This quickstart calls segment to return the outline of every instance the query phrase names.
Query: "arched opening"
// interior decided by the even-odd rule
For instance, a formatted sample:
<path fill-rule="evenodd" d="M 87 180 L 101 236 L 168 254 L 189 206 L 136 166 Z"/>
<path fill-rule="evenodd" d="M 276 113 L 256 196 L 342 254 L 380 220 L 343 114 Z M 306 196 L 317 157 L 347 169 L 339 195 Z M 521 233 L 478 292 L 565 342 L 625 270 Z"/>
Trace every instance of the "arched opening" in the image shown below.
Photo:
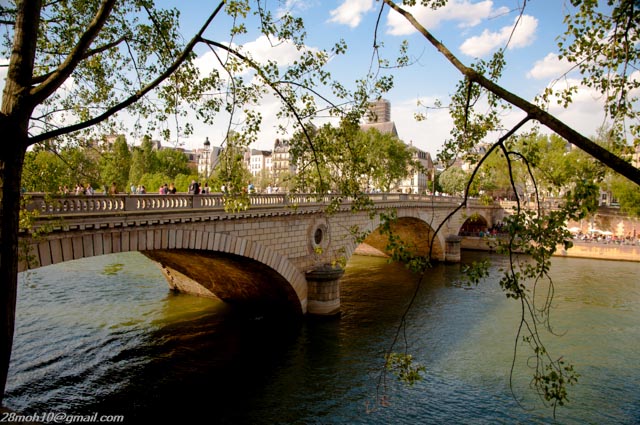
<path fill-rule="evenodd" d="M 193 281 L 200 285 L 202 290 L 198 295 L 209 293 L 224 301 L 244 309 L 250 309 L 252 313 L 277 316 L 302 314 L 302 308 L 296 293 L 288 281 L 273 269 L 253 259 L 227 253 L 200 250 L 175 249 L 165 250 L 140 251 L 147 257 L 160 264 L 172 288 L 182 290 L 179 286 L 193 287 Z M 184 282 L 184 276 L 192 282 Z"/>
<path fill-rule="evenodd" d="M 485 218 L 478 214 L 474 214 L 466 219 L 459 231 L 458 236 L 484 236 L 488 231 L 488 224 Z"/>
<path fill-rule="evenodd" d="M 409 217 L 403 217 L 398 219 L 391 224 L 391 230 L 393 235 L 397 235 L 409 251 L 415 255 L 428 256 L 431 252 L 431 259 L 436 260 L 444 259 L 444 250 L 438 238 L 433 238 L 434 229 L 427 223 L 417 218 Z M 355 253 L 363 255 L 371 255 L 388 256 L 391 254 L 388 250 L 389 235 L 380 233 L 380 227 L 366 237 L 364 241 L 357 247 Z M 433 239 L 433 247 L 430 246 Z"/>

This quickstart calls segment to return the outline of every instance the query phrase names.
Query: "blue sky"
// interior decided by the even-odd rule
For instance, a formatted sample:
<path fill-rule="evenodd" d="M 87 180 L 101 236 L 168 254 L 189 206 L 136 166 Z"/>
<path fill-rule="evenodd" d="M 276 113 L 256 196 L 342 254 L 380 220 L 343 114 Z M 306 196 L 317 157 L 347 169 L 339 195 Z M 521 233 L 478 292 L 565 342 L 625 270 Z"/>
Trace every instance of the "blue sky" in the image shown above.
<path fill-rule="evenodd" d="M 429 151 L 434 157 L 447 137 L 452 125 L 446 109 L 428 110 L 426 121 L 416 122 L 413 117 L 416 112 L 425 111 L 417 106 L 418 101 L 430 106 L 439 99 L 445 106 L 460 77 L 459 73 L 399 15 L 387 7 L 383 12 L 377 38 L 385 44 L 381 54 L 390 59 L 394 59 L 400 44 L 405 38 L 409 43 L 409 53 L 415 62 L 408 68 L 394 70 L 395 86 L 385 97 L 392 103 L 391 115 L 401 139 Z M 331 73 L 344 84 L 353 87 L 353 82 L 364 77 L 370 70 L 374 32 L 381 2 L 373 0 L 261 0 L 262 4 L 275 11 L 286 8 L 305 20 L 308 35 L 307 46 L 311 49 L 329 49 L 337 40 L 344 39 L 349 47 L 347 54 L 333 59 L 329 65 Z M 568 66 L 557 59 L 557 37 L 564 29 L 562 22 L 567 1 L 562 0 L 529 0 L 519 26 L 512 36 L 506 55 L 507 68 L 499 84 L 530 101 L 568 70 Z M 435 11 L 419 6 L 409 9 L 419 21 L 439 39 L 464 63 L 469 65 L 477 58 L 488 58 L 497 49 L 506 45 L 524 0 L 449 0 L 447 7 Z M 553 106 L 550 111 L 586 136 L 592 136 L 603 123 L 601 103 L 588 89 L 581 88 L 575 97 L 576 103 L 567 112 Z M 233 41 L 243 44 L 243 52 L 250 52 L 254 59 L 275 59 L 284 67 L 298 57 L 295 50 L 286 44 L 272 49 L 255 28 L 256 21 L 247 23 L 249 33 Z M 185 40 L 189 40 L 216 6 L 218 1 L 156 0 L 158 7 L 177 7 L 181 12 L 181 32 Z M 218 123 L 208 126 L 191 119 L 196 132 L 187 138 L 183 136 L 179 141 L 189 148 L 200 148 L 207 136 L 213 145 L 221 145 L 227 129 L 226 117 L 221 116 Z M 258 106 L 264 117 L 262 134 L 253 147 L 260 149 L 271 149 L 275 138 L 288 136 L 276 133 L 276 98 L 268 97 Z M 204 36 L 223 43 L 229 41 L 230 17 L 219 15 Z M 199 46 L 197 63 L 203 73 L 210 72 L 216 65 L 211 52 L 204 46 Z M 505 117 L 506 126 L 520 120 L 524 114 L 517 112 Z M 568 74 L 560 84 L 575 84 L 574 76 Z M 128 141 L 135 144 L 142 134 L 129 134 Z"/>
<path fill-rule="evenodd" d="M 378 36 L 384 43 L 382 54 L 392 60 L 402 40 L 409 40 L 410 54 L 415 60 L 414 66 L 393 71 L 396 86 L 385 96 L 392 104 L 392 119 L 396 124 L 400 138 L 436 155 L 452 127 L 446 110 L 429 110 L 427 121 L 416 122 L 413 118 L 419 100 L 430 106 L 437 98 L 445 105 L 461 75 L 398 14 L 387 7 L 382 16 Z M 308 48 L 328 48 L 341 37 L 347 42 L 349 53 L 330 62 L 332 75 L 348 85 L 364 76 L 370 68 L 374 30 L 381 2 L 371 0 L 289 0 L 285 2 L 269 1 L 266 5 L 288 8 L 304 19 L 308 33 Z M 565 2 L 556 0 L 530 0 L 518 27 L 512 36 L 506 55 L 507 69 L 499 84 L 529 101 L 566 72 L 568 67 L 557 59 L 557 36 L 562 33 Z M 523 0 L 450 0 L 448 6 L 436 12 L 420 6 L 410 9 L 416 18 L 466 64 L 471 64 L 475 58 L 488 59 L 495 49 L 506 46 Z M 577 104 L 568 111 L 552 108 L 559 118 L 587 136 L 593 135 L 602 123 L 601 106 L 595 95 L 582 88 L 576 98 Z M 290 48 L 268 49 L 256 32 L 249 32 L 242 40 L 256 58 L 275 58 L 284 66 L 294 58 Z M 186 39 L 196 31 L 205 15 L 202 2 L 185 2 L 180 4 L 184 24 L 183 33 Z M 267 98 L 260 108 L 265 115 L 265 129 L 255 148 L 270 149 L 276 137 L 282 137 L 274 132 L 274 117 L 269 115 L 277 108 Z M 206 136 L 214 145 L 218 145 L 224 136 L 225 126 L 196 126 L 196 134 L 185 141 L 187 146 L 199 147 Z M 216 21 L 207 36 L 223 42 L 226 19 Z M 199 61 L 203 69 L 212 69 L 211 54 L 202 49 Z M 515 113 L 505 119 L 507 125 L 517 121 L 524 115 Z M 576 83 L 571 78 L 562 82 Z"/>

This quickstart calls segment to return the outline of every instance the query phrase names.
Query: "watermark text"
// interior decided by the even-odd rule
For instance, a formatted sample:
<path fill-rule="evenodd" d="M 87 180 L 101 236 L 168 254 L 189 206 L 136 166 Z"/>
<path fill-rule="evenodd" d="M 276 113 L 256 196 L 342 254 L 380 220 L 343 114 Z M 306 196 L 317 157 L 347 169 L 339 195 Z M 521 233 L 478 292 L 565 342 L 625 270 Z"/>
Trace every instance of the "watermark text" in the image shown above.
<path fill-rule="evenodd" d="M 101 415 L 97 413 L 83 415 L 75 414 L 69 414 L 62 412 L 52 412 L 36 413 L 27 415 L 14 412 L 2 412 L 0 415 L 0 423 L 24 423 L 35 422 L 61 424 L 86 423 L 124 423 L 124 415 Z"/>

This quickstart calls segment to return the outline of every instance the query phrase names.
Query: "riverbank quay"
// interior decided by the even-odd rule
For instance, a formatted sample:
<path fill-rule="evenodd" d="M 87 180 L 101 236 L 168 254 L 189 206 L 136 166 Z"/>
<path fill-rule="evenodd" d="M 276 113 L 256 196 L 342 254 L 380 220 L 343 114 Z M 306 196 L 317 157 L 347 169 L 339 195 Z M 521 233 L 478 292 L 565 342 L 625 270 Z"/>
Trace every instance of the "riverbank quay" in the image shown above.
<path fill-rule="evenodd" d="M 640 246 L 611 243 L 593 242 L 574 241 L 573 246 L 567 250 L 560 244 L 554 256 L 570 258 L 580 258 L 619 261 L 623 261 L 640 262 Z M 497 240 L 493 237 L 471 237 L 467 236 L 462 238 L 461 245 L 461 250 L 496 252 Z M 389 257 L 387 254 L 365 243 L 357 247 L 354 253 L 359 255 L 368 256 Z"/>
<path fill-rule="evenodd" d="M 580 258 L 619 261 L 623 261 L 640 262 L 640 246 L 636 245 L 629 245 L 613 243 L 593 242 L 576 241 L 573 241 L 573 246 L 567 250 L 562 246 L 559 246 L 554 256 L 570 258 Z M 479 237 L 467 236 L 462 238 L 461 245 L 462 250 L 495 252 L 497 244 L 496 237 Z M 354 253 L 359 255 L 370 256 L 389 257 L 385 253 L 364 243 L 357 247 Z"/>
<path fill-rule="evenodd" d="M 573 240 L 573 246 L 566 250 L 563 246 L 559 245 L 554 255 L 559 257 L 597 259 L 602 260 L 640 262 L 640 246 L 636 245 L 611 242 L 588 241 Z M 468 236 L 462 238 L 461 245 L 461 250 L 490 251 L 494 251 L 497 245 L 497 241 L 495 237 L 478 237 Z"/>

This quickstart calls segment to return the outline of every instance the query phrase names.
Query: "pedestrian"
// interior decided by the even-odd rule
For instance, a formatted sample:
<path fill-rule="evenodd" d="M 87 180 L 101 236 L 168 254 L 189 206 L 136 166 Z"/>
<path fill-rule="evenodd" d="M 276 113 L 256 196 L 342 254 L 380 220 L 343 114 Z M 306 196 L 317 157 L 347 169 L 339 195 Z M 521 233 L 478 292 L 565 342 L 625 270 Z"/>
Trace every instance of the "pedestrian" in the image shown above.
<path fill-rule="evenodd" d="M 200 193 L 199 184 L 194 180 L 192 180 L 190 186 L 189 184 L 188 193 L 191 194 L 198 194 Z"/>

